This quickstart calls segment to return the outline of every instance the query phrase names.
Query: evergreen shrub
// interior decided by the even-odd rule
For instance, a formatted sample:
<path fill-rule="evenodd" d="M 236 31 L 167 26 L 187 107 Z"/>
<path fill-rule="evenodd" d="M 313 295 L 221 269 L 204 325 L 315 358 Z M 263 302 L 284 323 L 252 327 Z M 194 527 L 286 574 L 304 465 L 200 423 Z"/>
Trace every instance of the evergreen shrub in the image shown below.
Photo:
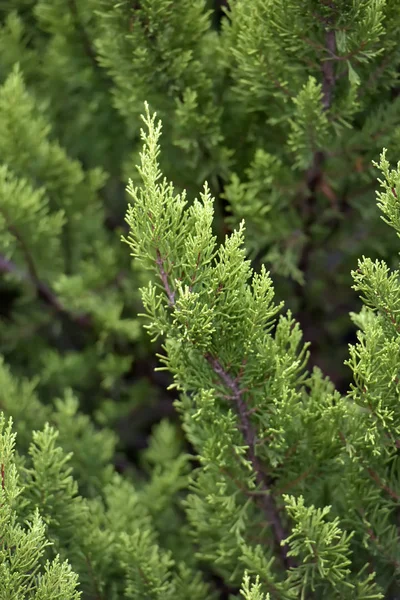
<path fill-rule="evenodd" d="M 398 93 L 400 4 L 397 0 L 251 0 L 212 1 L 198 0 L 2 0 L 0 14 L 0 599 L 185 600 L 395 599 L 400 597 L 400 303 L 398 256 L 400 226 L 399 97 Z"/>

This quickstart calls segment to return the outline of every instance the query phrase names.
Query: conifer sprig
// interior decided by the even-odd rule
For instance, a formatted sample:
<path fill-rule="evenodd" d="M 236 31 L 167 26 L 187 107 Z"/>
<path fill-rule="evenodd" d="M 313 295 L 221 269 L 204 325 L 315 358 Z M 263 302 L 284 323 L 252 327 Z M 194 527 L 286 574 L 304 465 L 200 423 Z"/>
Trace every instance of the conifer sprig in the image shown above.
<path fill-rule="evenodd" d="M 206 184 L 202 197 L 187 208 L 185 194 L 175 194 L 173 185 L 162 178 L 158 161 L 161 126 L 147 106 L 143 120 L 148 130 L 140 132 L 144 143 L 139 170 L 144 186 L 135 189 L 131 181 L 127 189 L 133 199 L 126 217 L 130 232 L 127 240 L 133 256 L 157 276 L 141 292 L 149 323 L 146 327 L 153 339 L 163 335 L 165 356 L 158 355 L 174 377 L 173 387 L 183 393 L 177 405 L 182 416 L 185 432 L 198 454 L 201 467 L 193 473 L 192 493 L 185 502 L 194 537 L 199 544 L 199 556 L 212 561 L 224 576 L 237 584 L 243 565 L 254 575 L 262 574 L 266 590 L 284 600 L 297 597 L 308 598 L 310 592 L 332 593 L 331 598 L 382 598 L 372 572 L 365 574 L 367 563 L 352 559 L 353 547 L 359 547 L 365 531 L 362 524 L 349 522 L 347 515 L 340 513 L 344 527 L 338 517 L 326 519 L 332 508 L 325 505 L 330 498 L 336 514 L 344 502 L 334 482 L 335 477 L 350 485 L 356 468 L 358 475 L 352 494 L 358 494 L 357 485 L 371 486 L 371 473 L 375 473 L 384 484 L 379 468 L 371 463 L 359 438 L 363 416 L 321 380 L 317 370 L 307 380 L 308 391 L 302 386 L 306 380 L 307 345 L 299 348 L 301 335 L 290 316 L 274 320 L 281 307 L 273 304 L 273 286 L 264 268 L 259 275 L 253 273 L 242 249 L 244 224 L 217 249 L 212 232 L 212 200 Z M 374 482 L 361 502 L 377 530 L 382 531 L 382 525 L 371 518 L 372 502 L 382 491 Z M 296 496 L 282 496 L 278 490 L 287 484 L 305 492 Z M 377 448 L 379 436 L 370 431 L 365 435 Z M 311 481 L 318 484 L 314 503 Z M 290 536 L 289 514 L 295 525 Z M 320 458 L 316 467 L 313 444 Z M 392 551 L 391 541 L 386 544 L 388 557 Z M 285 479 L 287 470 L 292 470 L 292 479 Z M 283 486 L 276 485 L 281 477 L 286 480 Z M 277 572 L 272 563 L 278 558 Z M 314 508 L 322 502 L 325 509 Z M 279 578 L 284 571 L 287 579 Z"/>
<path fill-rule="evenodd" d="M 134 204 L 129 207 L 127 217 L 130 233 L 127 239 L 123 238 L 130 246 L 133 254 L 149 268 L 155 267 L 162 292 L 158 294 L 152 284 L 142 291 L 144 303 L 152 317 L 149 333 L 156 335 L 165 333 L 196 352 L 199 360 L 205 362 L 217 378 L 214 383 L 236 415 L 245 446 L 244 458 L 254 478 L 254 484 L 258 491 L 255 498 L 271 527 L 277 552 L 285 568 L 294 567 L 295 563 L 284 540 L 289 536 L 272 490 L 273 478 L 266 473 L 258 455 L 257 447 L 259 435 L 252 417 L 252 407 L 256 408 L 256 400 L 252 398 L 252 391 L 245 383 L 249 356 L 255 359 L 251 345 L 256 332 L 251 326 L 245 337 L 232 346 L 232 355 L 237 366 L 233 370 L 231 362 L 219 354 L 222 340 L 218 338 L 218 319 L 228 318 L 234 323 L 239 318 L 259 320 L 261 329 L 270 330 L 273 318 L 280 308 L 271 304 L 273 291 L 266 271 L 253 277 L 253 293 L 245 281 L 252 273 L 241 249 L 243 226 L 229 238 L 216 255 L 211 231 L 212 202 L 206 185 L 202 196 L 203 207 L 197 200 L 192 208 L 184 210 L 186 202 L 184 196 L 173 196 L 173 186 L 162 179 L 157 160 L 159 152 L 158 142 L 161 132 L 161 123 L 155 123 L 156 115 L 151 116 L 146 103 L 145 123 L 149 132 L 141 132 L 144 145 L 139 169 L 144 183 L 144 191 L 136 189 L 130 184 L 127 189 L 134 199 Z M 232 286 L 235 280 L 242 289 L 240 294 L 247 298 L 248 314 L 241 316 L 238 293 Z M 202 285 L 213 276 L 217 283 L 212 297 Z M 184 390 L 189 382 L 182 372 L 177 375 L 177 386 Z M 305 359 L 303 350 L 300 355 L 299 369 Z M 189 227 L 196 223 L 196 237 Z M 210 380 L 206 370 L 204 376 Z"/>
<path fill-rule="evenodd" d="M 288 554 L 289 549 L 285 541 L 288 535 L 284 528 L 272 491 L 272 483 L 271 479 L 264 471 L 259 459 L 256 454 L 256 449 L 257 435 L 254 427 L 250 420 L 249 409 L 243 397 L 247 390 L 240 388 L 239 384 L 240 378 L 240 374 L 235 379 L 223 368 L 218 359 L 207 353 L 204 357 L 210 365 L 214 372 L 219 378 L 230 392 L 229 399 L 234 401 L 234 403 L 238 417 L 240 430 L 241 430 L 247 447 L 247 455 L 255 474 L 258 488 L 263 494 L 258 498 L 267 520 L 271 524 L 277 546 L 281 551 L 282 561 L 286 568 L 295 567 L 295 561 Z"/>

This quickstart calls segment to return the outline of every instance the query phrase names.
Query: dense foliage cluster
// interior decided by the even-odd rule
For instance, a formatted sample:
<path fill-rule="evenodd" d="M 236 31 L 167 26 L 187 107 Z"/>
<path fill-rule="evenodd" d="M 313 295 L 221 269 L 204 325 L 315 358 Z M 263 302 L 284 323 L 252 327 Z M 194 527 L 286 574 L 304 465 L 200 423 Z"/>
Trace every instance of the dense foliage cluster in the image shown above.
<path fill-rule="evenodd" d="M 229 600 L 394 599 L 400 595 L 400 283 L 398 267 L 400 224 L 400 106 L 398 93 L 400 4 L 399 0 L 251 0 L 120 0 L 2 0 L 0 14 L 0 598 L 47 600 Z"/>

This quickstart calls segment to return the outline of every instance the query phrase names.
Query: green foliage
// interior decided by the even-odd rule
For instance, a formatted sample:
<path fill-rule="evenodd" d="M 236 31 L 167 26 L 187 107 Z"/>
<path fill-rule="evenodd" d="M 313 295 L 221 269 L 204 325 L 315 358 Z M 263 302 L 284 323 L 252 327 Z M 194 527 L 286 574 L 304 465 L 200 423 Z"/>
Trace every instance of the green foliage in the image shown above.
<path fill-rule="evenodd" d="M 70 385 L 81 395 L 93 393 L 128 405 L 139 404 L 144 390 L 141 381 L 135 401 L 125 383 L 150 351 L 135 320 L 138 307 L 137 289 L 143 283 L 140 270 L 131 278 L 127 258 L 118 243 L 125 205 L 124 184 L 140 152 L 140 115 L 145 99 L 164 121 L 165 135 L 162 169 L 180 192 L 187 188 L 189 204 L 206 179 L 216 200 L 214 228 L 218 241 L 246 218 L 246 251 L 258 271 L 264 261 L 273 276 L 278 299 L 284 299 L 299 320 L 307 339 L 313 342 L 311 358 L 344 390 L 349 376 L 341 368 L 349 332 L 348 311 L 355 309 L 349 274 L 360 254 L 390 260 L 397 243 L 384 228 L 372 197 L 376 175 L 372 162 L 385 144 L 390 159 L 397 158 L 399 144 L 397 83 L 399 14 L 397 0 L 326 4 L 309 0 L 300 7 L 297 2 L 234 1 L 217 0 L 225 6 L 224 16 L 216 14 L 216 0 L 118 2 L 22 0 L 3 2 L 0 14 L 0 81 L 3 85 L 2 115 L 0 157 L 7 183 L 3 205 L 15 235 L 2 225 L 3 245 L 25 269 L 7 285 L 16 329 L 7 321 L 0 350 L 13 363 L 29 359 L 31 376 L 42 371 L 49 396 Z M 49 328 L 42 309 L 23 275 L 34 266 L 40 285 L 39 300 L 50 288 L 74 323 L 88 316 L 94 328 L 66 336 L 66 323 L 58 323 L 56 339 L 47 334 L 39 345 L 36 332 Z M 313 323 L 318 318 L 324 323 L 321 337 Z M 10 279 L 11 264 L 2 263 L 2 271 Z M 330 344 L 339 347 L 337 362 L 331 355 Z M 18 189 L 20 203 L 10 198 L 11 189 Z M 21 328 L 28 332 L 18 346 Z M 15 231 L 27 248 L 16 243 Z M 84 366 L 75 355 L 84 352 Z M 33 360 L 39 353 L 45 360 Z"/>
<path fill-rule="evenodd" d="M 400 149 L 399 121 L 400 7 L 398 0 L 315 1 L 273 0 L 158 0 L 120 1 L 5 0 L 0 7 L 0 488 L 0 598 L 107 600 L 219 600 L 397 599 L 400 590 L 398 514 L 399 497 L 400 287 L 397 238 L 400 234 L 400 163 L 392 170 Z M 377 168 L 381 174 L 378 202 L 373 202 Z M 124 222 L 127 194 L 131 202 Z"/>
<path fill-rule="evenodd" d="M 246 573 L 244 578 L 243 585 L 241 592 L 242 596 L 247 600 L 271 600 L 268 593 L 266 597 L 261 591 L 261 586 L 257 577 L 256 583 L 250 585 L 250 579 Z"/>
<path fill-rule="evenodd" d="M 379 340 L 378 324 L 385 349 L 363 346 L 364 334 L 359 332 L 360 344 L 350 348 L 356 384 L 372 396 L 365 405 L 354 390 L 347 398 L 333 392 L 330 382 L 323 383 L 318 369 L 310 375 L 303 371 L 307 360 L 307 346 L 301 346 L 301 333 L 290 314 L 276 318 L 281 306 L 274 304 L 272 283 L 264 268 L 256 275 L 243 255 L 243 224 L 218 249 L 211 229 L 213 209 L 209 191 L 206 185 L 200 199 L 188 207 L 184 195 L 175 193 L 173 185 L 163 178 L 158 162 L 161 128 L 146 106 L 140 172 L 143 187 L 127 186 L 133 201 L 127 211 L 130 235 L 126 239 L 133 255 L 148 269 L 152 264 L 158 279 L 140 290 L 150 324 L 145 326 L 153 339 L 165 337 L 163 362 L 174 377 L 173 387 L 182 393 L 177 406 L 183 418 L 185 432 L 199 456 L 200 466 L 193 472 L 185 508 L 200 557 L 234 585 L 239 586 L 245 569 L 262 579 L 261 593 L 272 593 L 281 598 L 305 598 L 311 593 L 322 598 L 380 598 L 397 579 L 395 556 L 398 539 L 392 519 L 397 482 L 384 483 L 390 472 L 397 471 L 397 420 L 387 395 L 388 388 L 395 383 L 393 400 L 398 396 L 398 330 L 395 318 L 398 295 L 398 272 L 389 273 L 388 266 L 365 259 L 355 275 L 356 288 L 364 293 L 364 302 L 382 313 L 382 324 L 375 319 L 359 319 L 373 344 Z M 395 223 L 399 204 L 394 201 L 398 173 L 390 172 L 383 153 L 380 166 L 387 176 L 386 193 L 379 196 L 381 209 Z M 368 552 L 375 553 L 384 543 L 386 567 L 376 569 L 378 584 L 374 573 L 368 572 Z M 298 497 L 281 494 L 287 486 L 298 490 Z M 290 469 L 298 475 L 288 481 L 285 476 Z M 323 393 L 326 404 L 317 408 Z M 376 460 L 386 449 L 383 463 Z M 318 485 L 310 485 L 318 472 Z M 367 366 L 372 372 L 362 380 Z"/>
<path fill-rule="evenodd" d="M 30 339 L 36 349 L 28 374 L 44 371 L 41 383 L 54 393 L 66 386 L 73 386 L 79 393 L 84 389 L 113 389 L 116 380 L 129 370 L 132 362 L 126 354 L 126 348 L 140 337 L 137 319 L 125 307 L 132 285 L 119 279 L 118 248 L 112 246 L 112 236 L 103 228 L 104 212 L 99 190 L 105 183 L 105 174 L 99 169 L 84 171 L 78 161 L 70 159 L 63 148 L 51 139 L 51 127 L 44 114 L 44 107 L 25 88 L 20 71 L 16 68 L 0 88 L 1 132 L 0 156 L 4 163 L 0 172 L 0 188 L 1 268 L 7 275 L 7 286 L 10 292 L 22 283 L 21 298 L 12 314 L 12 322 L 2 322 L 2 351 L 18 356 L 19 367 L 31 351 Z M 126 389 L 119 392 L 124 400 L 130 400 L 130 392 Z M 38 296 L 49 310 L 38 310 Z M 78 350 L 87 354 L 83 365 Z M 55 330 L 53 325 L 55 315 L 60 319 Z M 76 332 L 66 333 L 71 326 Z"/>
<path fill-rule="evenodd" d="M 12 432 L 12 420 L 6 427 L 4 412 L 1 416 L 0 454 L 1 460 L 1 509 L 4 535 L 1 546 L 2 597 L 63 598 L 152 598 L 167 597 L 184 599 L 190 595 L 197 600 L 213 597 L 207 583 L 196 569 L 190 541 L 158 520 L 156 513 L 167 510 L 173 518 L 177 495 L 186 484 L 184 460 L 167 423 L 161 424 L 144 459 L 160 466 L 177 460 L 182 467 L 174 471 L 158 468 L 144 486 L 137 475 L 136 484 L 113 473 L 110 464 L 83 475 L 79 458 L 92 442 L 95 448 L 100 434 L 106 443 L 109 432 L 96 433 L 91 425 L 83 437 L 78 429 L 73 440 L 73 426 L 86 418 L 76 413 L 76 408 L 70 399 L 69 408 L 57 419 L 58 406 L 51 415 L 51 421 L 60 422 L 61 435 L 47 421 L 42 430 L 33 431 L 28 453 L 18 455 L 14 450 L 16 434 Z M 67 428 L 70 432 L 65 445 L 74 446 L 74 453 L 65 451 L 59 444 Z M 147 508 L 150 498 L 157 489 L 160 505 Z M 75 475 L 87 482 L 79 490 Z M 177 558 L 173 559 L 173 547 L 177 548 Z M 17 422 L 24 424 L 21 416 Z M 68 558 L 69 563 L 59 561 Z"/>
<path fill-rule="evenodd" d="M 61 563 L 57 555 L 53 560 L 44 562 L 45 549 L 50 545 L 46 535 L 46 527 L 36 507 L 29 522 L 21 523 L 16 512 L 16 500 L 23 493 L 23 489 L 20 485 L 18 474 L 14 461 L 14 452 L 15 436 L 12 432 L 12 421 L 6 426 L 4 416 L 0 414 L 0 445 L 1 467 L 0 512 L 1 528 L 3 533 L 0 554 L 1 598 L 33 598 L 39 600 L 55 599 L 78 600 L 81 596 L 77 590 L 78 578 L 66 561 Z"/>

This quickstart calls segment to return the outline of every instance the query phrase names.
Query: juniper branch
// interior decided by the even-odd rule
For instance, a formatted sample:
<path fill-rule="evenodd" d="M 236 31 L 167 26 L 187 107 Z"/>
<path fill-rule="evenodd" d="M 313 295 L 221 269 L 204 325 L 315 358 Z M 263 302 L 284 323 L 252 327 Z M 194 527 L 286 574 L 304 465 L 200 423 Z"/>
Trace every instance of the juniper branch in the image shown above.
<path fill-rule="evenodd" d="M 237 415 L 239 420 L 241 430 L 246 444 L 248 448 L 247 453 L 248 458 L 253 467 L 257 483 L 262 493 L 259 500 L 268 522 L 271 524 L 274 540 L 277 546 L 277 550 L 285 568 L 295 567 L 295 563 L 292 558 L 288 556 L 289 549 L 287 545 L 282 543 L 288 536 L 282 524 L 277 506 L 272 495 L 268 478 L 264 472 L 255 451 L 255 447 L 257 436 L 249 417 L 249 413 L 243 398 L 245 391 L 240 388 L 237 382 L 223 367 L 217 358 L 206 352 L 203 356 L 215 373 L 228 389 L 232 393 L 231 397 L 234 401 Z M 156 263 L 159 270 L 159 274 L 168 298 L 169 307 L 173 308 L 176 303 L 175 298 L 175 294 L 171 289 L 164 266 L 164 262 L 158 249 L 156 251 Z"/>
<path fill-rule="evenodd" d="M 271 493 L 270 486 L 268 478 L 264 472 L 255 451 L 256 438 L 257 438 L 255 430 L 250 420 L 247 407 L 243 398 L 244 390 L 241 390 L 235 379 L 223 368 L 217 358 L 213 357 L 208 353 L 204 357 L 215 373 L 225 385 L 232 393 L 231 397 L 234 401 L 236 405 L 236 410 L 245 442 L 248 447 L 247 454 L 252 465 L 256 476 L 256 481 L 261 491 L 266 492 L 258 497 L 268 521 L 271 525 L 275 541 L 283 563 L 286 568 L 295 567 L 295 564 L 292 558 L 288 556 L 289 547 L 282 543 L 288 536 L 283 527 L 275 501 Z"/>

